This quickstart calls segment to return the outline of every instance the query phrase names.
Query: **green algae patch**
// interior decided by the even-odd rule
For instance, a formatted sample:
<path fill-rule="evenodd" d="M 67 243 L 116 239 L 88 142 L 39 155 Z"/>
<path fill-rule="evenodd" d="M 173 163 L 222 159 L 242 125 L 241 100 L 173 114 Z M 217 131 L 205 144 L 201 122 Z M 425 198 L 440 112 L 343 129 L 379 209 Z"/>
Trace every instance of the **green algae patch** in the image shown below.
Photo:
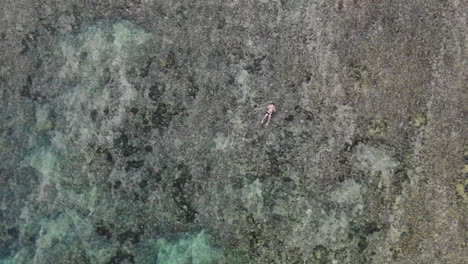
<path fill-rule="evenodd" d="M 413 120 L 413 125 L 418 128 L 423 126 L 427 124 L 427 118 L 425 114 L 423 113 L 418 113 L 414 115 Z"/>
<path fill-rule="evenodd" d="M 308 264 L 323 264 L 328 263 L 328 257 L 329 253 L 327 248 L 326 248 L 322 245 L 317 245 L 313 250 L 313 257 L 306 262 Z"/>
<path fill-rule="evenodd" d="M 315 259 L 320 260 L 326 259 L 328 255 L 328 253 L 327 249 L 323 246 L 320 245 L 316 247 L 313 252 Z"/>
<path fill-rule="evenodd" d="M 466 193 L 466 189 L 468 186 L 468 179 L 465 179 L 464 182 L 463 182 L 456 184 L 456 191 L 457 195 L 461 197 L 462 198 L 464 202 L 468 202 L 468 194 Z M 466 170 L 467 165 L 466 164 L 464 169 Z"/>
<path fill-rule="evenodd" d="M 354 88 L 356 91 L 365 92 L 371 88 L 371 83 L 369 69 L 364 65 L 354 65 L 349 72 L 349 75 L 351 78 L 355 83 Z"/>
<path fill-rule="evenodd" d="M 465 164 L 462 170 L 462 174 L 468 174 L 468 164 Z"/>
<path fill-rule="evenodd" d="M 387 132 L 388 128 L 388 126 L 386 122 L 383 118 L 377 117 L 379 118 L 375 118 L 372 123 L 368 130 L 368 134 L 373 137 L 376 136 L 378 136 Z"/>

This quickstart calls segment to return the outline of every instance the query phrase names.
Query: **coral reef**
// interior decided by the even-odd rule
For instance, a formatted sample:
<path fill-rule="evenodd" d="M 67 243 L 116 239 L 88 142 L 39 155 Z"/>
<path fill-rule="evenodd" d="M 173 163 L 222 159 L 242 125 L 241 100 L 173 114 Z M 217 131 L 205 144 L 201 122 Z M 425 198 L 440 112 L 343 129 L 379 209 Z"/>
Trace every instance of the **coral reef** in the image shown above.
<path fill-rule="evenodd" d="M 2 3 L 0 35 L 0 263 L 310 263 L 464 263 L 466 256 L 467 155 L 466 134 L 468 7 L 467 1 L 417 1 L 280 0 L 188 1 L 159 0 L 45 1 L 18 0 Z M 269 126 L 259 124 L 269 102 L 278 106 Z"/>

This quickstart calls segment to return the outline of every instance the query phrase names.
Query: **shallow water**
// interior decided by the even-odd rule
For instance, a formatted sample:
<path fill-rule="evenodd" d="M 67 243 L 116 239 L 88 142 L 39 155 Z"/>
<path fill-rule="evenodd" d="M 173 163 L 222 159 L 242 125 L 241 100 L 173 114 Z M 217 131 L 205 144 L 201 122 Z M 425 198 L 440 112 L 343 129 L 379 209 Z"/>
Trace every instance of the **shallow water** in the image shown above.
<path fill-rule="evenodd" d="M 235 1 L 218 5 L 211 1 L 191 3 L 164 1 L 111 1 L 114 6 L 107 8 L 102 0 L 80 7 L 78 2 L 34 6 L 32 1 L 6 1 L 2 19 L 8 27 L 0 27 L 0 161 L 0 263 L 240 263 L 459 263 L 463 258 L 463 206 L 466 201 L 466 154 L 463 138 L 463 73 L 467 66 L 463 58 L 464 14 L 456 3 L 375 1 Z M 268 127 L 260 123 L 270 101 L 278 106 Z"/>

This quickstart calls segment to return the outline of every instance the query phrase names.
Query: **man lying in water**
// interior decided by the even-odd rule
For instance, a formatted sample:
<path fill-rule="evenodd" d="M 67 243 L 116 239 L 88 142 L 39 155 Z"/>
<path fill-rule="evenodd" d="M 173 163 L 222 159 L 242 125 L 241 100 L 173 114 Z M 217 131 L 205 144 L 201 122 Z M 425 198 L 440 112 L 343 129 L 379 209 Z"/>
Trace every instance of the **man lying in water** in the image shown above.
<path fill-rule="evenodd" d="M 267 117 L 268 119 L 266 123 L 266 125 L 268 125 L 273 113 L 276 111 L 276 108 L 274 103 L 272 103 L 267 106 L 267 111 L 261 122 L 262 125 L 264 121 Z"/>

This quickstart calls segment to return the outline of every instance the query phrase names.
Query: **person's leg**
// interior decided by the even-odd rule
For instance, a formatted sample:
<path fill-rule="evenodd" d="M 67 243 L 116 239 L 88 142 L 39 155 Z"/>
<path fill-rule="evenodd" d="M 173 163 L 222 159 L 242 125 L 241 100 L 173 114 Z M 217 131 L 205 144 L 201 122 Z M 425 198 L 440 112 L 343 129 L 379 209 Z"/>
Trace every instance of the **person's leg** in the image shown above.
<path fill-rule="evenodd" d="M 263 118 L 261 122 L 262 125 L 264 121 L 267 116 L 267 113 Z"/>
<path fill-rule="evenodd" d="M 268 119 L 266 124 L 268 127 L 269 122 L 271 118 L 271 115 L 268 115 Z"/>

